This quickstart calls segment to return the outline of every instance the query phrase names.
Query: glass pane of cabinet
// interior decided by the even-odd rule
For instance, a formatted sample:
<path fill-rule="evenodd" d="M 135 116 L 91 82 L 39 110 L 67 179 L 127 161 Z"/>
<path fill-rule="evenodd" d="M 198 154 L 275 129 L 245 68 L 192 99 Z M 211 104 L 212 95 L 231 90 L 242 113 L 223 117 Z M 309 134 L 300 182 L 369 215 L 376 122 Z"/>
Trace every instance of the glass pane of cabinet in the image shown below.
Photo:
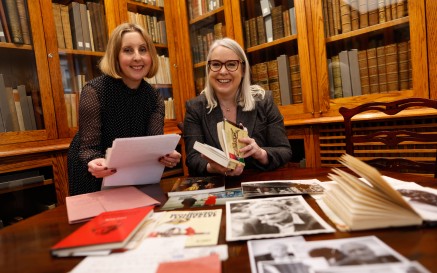
<path fill-rule="evenodd" d="M 175 119 L 176 117 L 171 75 L 170 70 L 170 63 L 167 42 L 167 35 L 164 8 L 164 1 L 155 1 L 148 4 L 128 0 L 127 3 L 127 10 L 128 22 L 139 24 L 149 33 L 156 47 L 159 58 L 159 66 L 158 73 L 152 78 L 145 80 L 147 81 L 160 91 L 165 103 L 165 119 Z"/>
<path fill-rule="evenodd" d="M 329 95 L 330 99 L 373 94 L 388 93 L 393 91 L 408 90 L 413 88 L 412 66 L 411 57 L 410 26 L 407 1 L 395 1 L 373 0 L 366 1 L 358 0 L 353 1 L 323 0 L 323 16 L 324 20 L 329 81 Z"/>
<path fill-rule="evenodd" d="M 267 90 L 272 90 L 275 103 L 279 106 L 283 105 L 300 104 L 303 102 L 301 79 L 300 74 L 299 55 L 297 34 L 296 9 L 293 1 L 249 0 L 251 1 L 240 1 L 241 13 L 241 18 L 243 29 L 245 46 L 251 67 L 251 76 L 253 84 L 258 84 Z"/>
<path fill-rule="evenodd" d="M 193 0 L 187 2 L 189 23 L 190 41 L 194 66 L 195 89 L 197 96 L 204 89 L 206 78 L 206 59 L 210 46 L 214 40 L 223 38 L 224 37 L 229 37 L 226 28 L 225 8 L 222 1 L 197 1 Z"/>
<path fill-rule="evenodd" d="M 55 122 L 45 117 L 53 115 L 53 105 L 47 98 L 51 97 L 50 81 L 46 74 L 48 70 L 47 59 L 44 44 L 41 17 L 37 14 L 28 12 L 32 10 L 40 10 L 39 1 L 13 0 L 0 1 L 0 120 L 0 130 L 1 136 L 0 144 L 14 143 L 35 140 L 51 139 L 56 135 Z"/>

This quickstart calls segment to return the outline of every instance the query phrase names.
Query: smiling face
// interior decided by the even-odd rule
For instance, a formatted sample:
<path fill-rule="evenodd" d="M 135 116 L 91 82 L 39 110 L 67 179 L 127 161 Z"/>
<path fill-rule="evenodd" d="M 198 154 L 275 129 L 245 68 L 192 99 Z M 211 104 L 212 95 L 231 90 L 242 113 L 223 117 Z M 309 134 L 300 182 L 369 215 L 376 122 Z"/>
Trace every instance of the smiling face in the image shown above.
<path fill-rule="evenodd" d="M 147 74 L 150 68 L 152 63 L 152 59 L 149 52 L 145 41 L 139 32 L 128 32 L 123 35 L 121 49 L 119 53 L 119 63 L 123 81 L 128 87 L 132 89 L 136 89 L 140 85 L 141 81 Z"/>
<path fill-rule="evenodd" d="M 217 97 L 221 98 L 234 96 L 237 92 L 241 82 L 243 76 L 244 66 L 240 63 L 237 70 L 232 72 L 227 70 L 224 64 L 222 66 L 220 70 L 216 72 L 209 70 L 209 76 L 208 74 L 209 81 L 217 96 Z M 210 56 L 210 60 L 216 60 L 224 63 L 229 60 L 240 60 L 237 54 L 230 49 L 222 46 L 219 46 L 212 51 Z"/>
<path fill-rule="evenodd" d="M 259 206 L 257 209 L 252 211 L 252 215 L 256 217 L 263 223 L 269 224 L 270 225 L 274 225 L 282 222 L 290 218 L 290 213 L 287 211 L 280 208 L 276 206 Z"/>

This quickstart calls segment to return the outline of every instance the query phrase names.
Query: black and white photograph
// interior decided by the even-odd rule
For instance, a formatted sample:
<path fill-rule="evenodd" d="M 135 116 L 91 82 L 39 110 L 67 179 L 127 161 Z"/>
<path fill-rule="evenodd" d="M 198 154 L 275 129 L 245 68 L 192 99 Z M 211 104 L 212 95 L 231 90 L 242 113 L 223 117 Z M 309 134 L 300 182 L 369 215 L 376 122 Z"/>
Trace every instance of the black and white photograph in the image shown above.
<path fill-rule="evenodd" d="M 407 263 L 399 264 L 387 264 L 379 265 L 363 266 L 351 268 L 345 268 L 327 269 L 315 270 L 314 273 L 382 273 L 380 272 L 387 273 L 432 273 L 419 263 L 415 261 Z"/>
<path fill-rule="evenodd" d="M 282 237 L 296 235 L 334 232 L 335 230 L 320 217 L 306 202 L 303 197 L 299 196 L 278 197 L 269 198 L 232 201 L 226 203 L 227 230 L 226 237 L 227 241 L 245 240 L 249 239 Z"/>
<path fill-rule="evenodd" d="M 380 240 L 375 236 L 365 236 L 361 237 L 329 240 L 309 241 L 293 246 L 300 250 L 295 254 L 300 258 L 310 261 L 313 259 L 319 266 L 321 257 L 324 261 L 327 268 L 347 267 L 352 267 L 368 265 L 378 265 L 383 264 L 404 263 L 409 261 L 393 249 Z"/>
<path fill-rule="evenodd" d="M 241 185 L 243 192 L 244 197 L 248 198 L 252 197 L 256 197 L 270 195 L 295 195 L 302 194 L 319 193 L 323 193 L 324 189 L 319 183 L 321 182 L 316 179 L 309 179 L 307 180 L 282 180 L 264 181 L 242 182 Z"/>
<path fill-rule="evenodd" d="M 247 243 L 251 268 L 251 273 L 257 273 L 261 272 L 257 270 L 258 265 L 261 266 L 264 262 L 269 263 L 295 263 L 296 261 L 295 254 L 291 244 L 296 243 L 304 242 L 306 240 L 301 236 L 294 236 L 292 237 L 279 238 L 271 239 L 249 240 Z"/>

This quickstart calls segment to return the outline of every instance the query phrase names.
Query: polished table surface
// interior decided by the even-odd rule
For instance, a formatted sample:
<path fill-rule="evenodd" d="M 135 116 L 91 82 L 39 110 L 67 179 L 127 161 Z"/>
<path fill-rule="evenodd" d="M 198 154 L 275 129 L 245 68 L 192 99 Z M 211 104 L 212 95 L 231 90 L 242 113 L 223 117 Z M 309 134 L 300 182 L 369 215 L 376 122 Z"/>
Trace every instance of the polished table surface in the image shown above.
<path fill-rule="evenodd" d="M 49 248 L 83 224 L 69 225 L 67 219 L 66 206 L 59 206 L 0 230 L 0 272 L 67 272 L 74 268 L 83 258 L 57 258 L 50 256 Z M 336 233 L 309 235 L 304 235 L 305 239 L 309 241 L 374 235 L 410 260 L 416 260 L 432 272 L 437 272 L 437 227 L 429 228 L 405 227 L 388 229 L 348 232 L 336 231 Z M 238 186 L 243 181 L 275 180 L 288 179 L 310 179 L 315 178 L 321 181 L 328 181 L 327 175 L 331 169 L 310 169 L 285 168 L 270 172 L 254 172 L 246 173 L 244 177 L 234 178 L 227 177 L 226 188 Z M 249 259 L 246 241 L 228 243 L 229 258 L 222 263 L 222 272 L 250 273 Z M 164 203 L 167 199 L 165 192 L 169 191 L 175 179 L 164 179 L 160 184 L 150 185 L 139 187 L 146 193 Z M 437 180 L 432 178 L 393 173 L 383 173 L 389 176 L 406 181 L 413 181 L 422 185 L 437 188 Z M 311 197 L 305 195 L 305 198 L 315 211 L 325 220 L 332 224 L 319 208 Z M 225 209 L 223 215 L 220 229 L 219 244 L 225 244 L 225 230 L 226 220 Z"/>

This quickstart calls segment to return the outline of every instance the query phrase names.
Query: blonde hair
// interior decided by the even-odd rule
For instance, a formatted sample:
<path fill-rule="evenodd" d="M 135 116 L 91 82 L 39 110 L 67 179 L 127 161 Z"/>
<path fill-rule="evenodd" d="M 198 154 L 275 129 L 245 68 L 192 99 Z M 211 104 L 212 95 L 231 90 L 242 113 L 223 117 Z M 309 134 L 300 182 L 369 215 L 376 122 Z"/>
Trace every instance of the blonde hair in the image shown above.
<path fill-rule="evenodd" d="M 243 111 L 250 111 L 255 109 L 255 101 L 263 99 L 265 94 L 265 90 L 261 87 L 257 85 L 250 85 L 250 68 L 248 60 L 246 55 L 242 47 L 235 41 L 229 38 L 222 38 L 214 41 L 211 46 L 208 53 L 207 57 L 207 61 L 209 61 L 211 57 L 212 52 L 218 47 L 222 46 L 227 48 L 233 51 L 243 61 L 242 65 L 243 73 L 242 81 L 241 81 L 239 89 L 236 96 L 236 103 L 243 108 Z M 205 87 L 206 88 L 202 91 L 205 95 L 207 100 L 207 107 L 210 113 L 218 104 L 214 91 L 208 80 Z M 206 79 L 209 75 L 209 69 L 207 64 L 206 69 Z"/>
<path fill-rule="evenodd" d="M 99 67 L 102 72 L 103 73 L 114 78 L 121 78 L 121 71 L 118 57 L 121 49 L 123 34 L 131 32 L 137 32 L 142 36 L 146 43 L 147 50 L 148 50 L 152 60 L 152 63 L 149 71 L 146 77 L 149 78 L 153 77 L 158 72 L 159 62 L 157 52 L 152 40 L 148 33 L 140 26 L 136 24 L 128 23 L 123 23 L 116 27 L 112 32 L 107 45 L 107 49 L 104 55 L 99 64 Z"/>

